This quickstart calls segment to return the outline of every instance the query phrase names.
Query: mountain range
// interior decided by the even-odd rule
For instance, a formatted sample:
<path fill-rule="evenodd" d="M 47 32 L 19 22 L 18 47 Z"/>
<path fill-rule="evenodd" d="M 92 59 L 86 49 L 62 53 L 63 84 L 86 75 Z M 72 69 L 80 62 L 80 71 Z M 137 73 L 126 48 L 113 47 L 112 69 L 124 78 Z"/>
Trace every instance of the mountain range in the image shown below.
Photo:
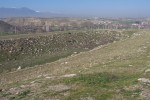
<path fill-rule="evenodd" d="M 41 12 L 33 10 L 29 8 L 24 7 L 20 8 L 9 8 L 1 7 L 0 10 L 0 18 L 16 17 L 58 17 L 65 16 L 63 14 L 59 14 L 47 12 Z"/>

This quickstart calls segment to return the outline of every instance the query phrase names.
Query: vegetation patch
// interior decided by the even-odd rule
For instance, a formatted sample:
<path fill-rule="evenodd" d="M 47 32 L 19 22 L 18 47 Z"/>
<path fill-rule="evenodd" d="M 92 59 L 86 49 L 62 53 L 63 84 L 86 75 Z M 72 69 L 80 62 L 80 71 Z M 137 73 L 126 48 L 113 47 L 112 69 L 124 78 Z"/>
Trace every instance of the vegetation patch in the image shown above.
<path fill-rule="evenodd" d="M 125 76 L 117 74 L 112 74 L 105 72 L 104 73 L 100 73 L 86 74 L 82 74 L 75 77 L 70 78 L 66 78 L 57 80 L 50 81 L 49 84 L 62 84 L 72 85 L 72 88 L 68 91 L 70 92 L 70 96 L 66 97 L 66 100 L 72 100 L 82 98 L 86 98 L 90 97 L 96 100 L 105 100 L 109 99 L 119 91 L 121 91 L 121 88 L 122 90 L 124 86 L 127 86 L 132 84 L 136 84 L 135 81 L 137 76 Z M 127 91 L 123 91 L 125 92 L 121 92 L 124 97 Z M 136 90 L 131 92 L 134 93 L 132 94 L 139 92 Z M 48 83 L 46 83 L 47 84 L 48 86 Z M 59 94 L 58 92 L 57 95 Z"/>

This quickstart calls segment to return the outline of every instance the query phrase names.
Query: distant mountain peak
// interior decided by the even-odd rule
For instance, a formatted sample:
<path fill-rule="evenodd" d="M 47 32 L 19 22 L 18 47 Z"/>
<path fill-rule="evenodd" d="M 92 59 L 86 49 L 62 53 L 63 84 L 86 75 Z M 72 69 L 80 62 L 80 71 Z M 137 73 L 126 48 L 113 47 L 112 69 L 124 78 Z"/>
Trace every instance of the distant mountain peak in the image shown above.
<path fill-rule="evenodd" d="M 7 17 L 31 17 L 36 15 L 36 11 L 33 10 L 26 7 L 18 8 L 15 7 L 11 8 L 1 7 L 0 10 L 0 17 L 6 18 Z"/>
<path fill-rule="evenodd" d="M 23 7 L 19 8 L 13 7 L 12 8 L 0 7 L 0 18 L 16 17 L 58 17 L 65 16 L 63 14 L 59 14 L 47 12 L 42 12 L 30 9 L 31 8 Z"/>

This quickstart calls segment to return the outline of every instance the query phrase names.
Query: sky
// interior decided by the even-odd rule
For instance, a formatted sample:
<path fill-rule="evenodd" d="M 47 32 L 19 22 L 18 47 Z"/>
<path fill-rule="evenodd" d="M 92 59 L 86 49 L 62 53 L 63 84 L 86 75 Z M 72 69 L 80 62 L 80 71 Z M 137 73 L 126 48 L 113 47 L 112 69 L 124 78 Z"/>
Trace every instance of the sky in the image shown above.
<path fill-rule="evenodd" d="M 86 16 L 91 16 L 110 17 L 150 17 L 150 0 L 0 0 L 0 7 L 16 7 L 18 8 L 23 7 L 27 7 L 37 11 L 45 12 L 49 12 L 67 14 L 77 15 Z"/>

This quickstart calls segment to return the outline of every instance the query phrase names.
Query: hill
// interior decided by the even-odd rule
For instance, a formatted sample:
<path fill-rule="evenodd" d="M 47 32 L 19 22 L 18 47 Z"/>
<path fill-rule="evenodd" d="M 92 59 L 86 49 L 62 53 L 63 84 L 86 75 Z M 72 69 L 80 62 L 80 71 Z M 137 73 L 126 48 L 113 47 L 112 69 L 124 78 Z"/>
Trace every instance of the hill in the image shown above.
<path fill-rule="evenodd" d="M 38 100 L 42 99 L 63 100 L 123 100 L 128 100 L 130 99 L 135 100 L 139 99 L 144 100 L 150 100 L 150 86 L 149 88 L 150 82 L 149 78 L 150 74 L 150 61 L 149 63 L 150 57 L 150 38 L 149 31 L 145 30 L 139 30 L 141 31 L 123 32 L 125 34 L 129 36 L 125 38 L 114 42 L 99 46 L 91 50 L 72 55 L 73 56 L 66 57 L 51 63 L 47 63 L 42 65 L 37 65 L 31 68 L 19 69 L 16 71 L 8 73 L 4 73 L 0 75 L 1 89 L 0 94 L 0 99 L 34 99 Z"/>
<path fill-rule="evenodd" d="M 100 30 L 96 30 L 90 31 L 92 30 L 89 30 L 85 31 L 75 31 L 61 32 L 42 34 L 25 34 L 17 35 L 1 36 L 0 39 L 0 62 L 1 64 L 0 69 L 0 73 L 3 72 L 11 71 L 15 70 L 20 66 L 23 68 L 30 67 L 48 62 L 57 60 L 60 58 L 71 55 L 75 52 L 78 53 L 84 51 L 90 50 L 100 45 L 101 45 L 113 42 L 113 41 L 117 41 L 121 38 L 125 38 L 126 36 L 121 33 L 116 31 Z"/>
<path fill-rule="evenodd" d="M 5 22 L 0 20 L 0 35 L 14 34 L 16 34 L 14 33 L 20 30 L 16 27 Z"/>

